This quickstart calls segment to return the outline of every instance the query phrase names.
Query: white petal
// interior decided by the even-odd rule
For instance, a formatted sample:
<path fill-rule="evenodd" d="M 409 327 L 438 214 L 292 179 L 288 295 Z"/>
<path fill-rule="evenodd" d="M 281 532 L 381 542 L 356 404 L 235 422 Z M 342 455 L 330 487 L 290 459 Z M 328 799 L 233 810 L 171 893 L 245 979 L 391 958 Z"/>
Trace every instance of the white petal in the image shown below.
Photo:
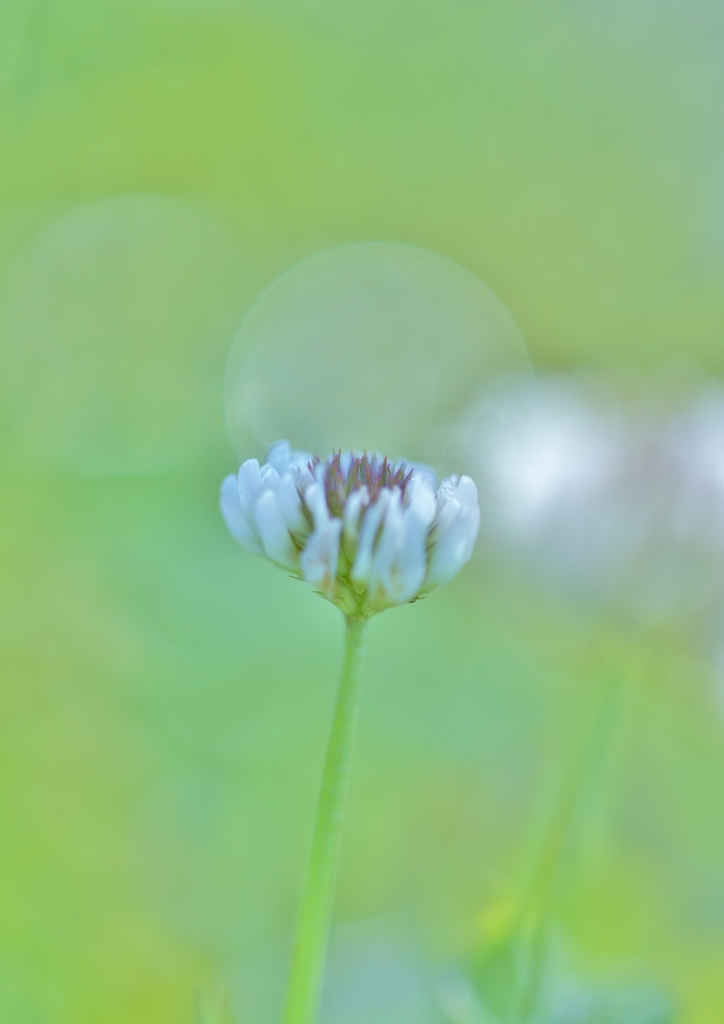
<path fill-rule="evenodd" d="M 288 470 L 282 477 L 272 466 L 266 465 L 260 470 L 264 489 L 272 491 L 276 497 L 287 526 L 289 530 L 298 533 L 305 532 L 307 524 L 302 511 L 302 505 L 297 486 L 298 471 L 294 469 Z"/>
<path fill-rule="evenodd" d="M 395 578 L 398 559 L 404 540 L 404 517 L 399 489 L 395 489 L 391 494 L 371 560 L 369 575 L 369 588 L 373 601 L 379 601 L 383 604 L 390 603 L 397 603 L 397 593 L 399 589 Z"/>
<path fill-rule="evenodd" d="M 259 499 L 255 508 L 255 515 L 259 534 L 261 538 L 265 554 L 271 559 L 279 564 L 292 569 L 297 569 L 299 562 L 299 554 L 292 540 L 276 494 L 271 490 L 266 490 Z"/>
<path fill-rule="evenodd" d="M 409 602 L 419 593 L 424 581 L 427 567 L 427 535 L 435 513 L 435 497 L 427 480 L 421 479 L 413 490 L 409 505 L 403 509 L 400 500 L 394 492 L 380 535 L 373 559 L 373 566 L 370 587 L 382 588 L 387 604 L 400 604 Z"/>
<path fill-rule="evenodd" d="M 417 520 L 429 527 L 434 519 L 436 508 L 435 492 L 428 477 L 427 476 L 413 477 L 408 486 L 409 504 L 406 513 L 411 515 Z"/>
<path fill-rule="evenodd" d="M 470 507 L 478 507 L 478 493 L 477 488 L 473 480 L 468 476 L 463 475 L 460 479 L 457 488 L 457 496 L 461 503 Z"/>
<path fill-rule="evenodd" d="M 304 469 L 311 460 L 311 456 L 305 452 L 293 451 L 287 441 L 282 440 L 275 443 L 267 452 L 265 462 L 270 465 L 282 476 L 291 468 L 299 470 Z"/>
<path fill-rule="evenodd" d="M 437 492 L 436 497 L 437 503 L 440 510 L 444 507 L 451 498 L 455 497 L 457 492 L 458 478 L 456 475 L 443 479 Z"/>
<path fill-rule="evenodd" d="M 345 478 L 346 479 L 349 475 L 353 463 L 357 456 L 353 451 L 342 452 L 340 459 L 340 467 Z"/>
<path fill-rule="evenodd" d="M 238 491 L 242 509 L 248 523 L 254 532 L 258 534 L 257 526 L 254 511 L 257 502 L 263 490 L 260 467 L 256 458 L 244 462 L 240 468 L 238 476 Z"/>
<path fill-rule="evenodd" d="M 326 500 L 326 495 L 323 483 L 316 482 L 307 488 L 305 495 L 305 501 L 313 516 L 315 527 L 319 528 L 325 524 L 330 520 L 330 515 Z"/>
<path fill-rule="evenodd" d="M 325 463 L 319 462 L 313 468 L 313 475 L 316 483 L 321 486 L 324 487 L 325 471 Z"/>
<path fill-rule="evenodd" d="M 435 525 L 436 535 L 439 537 L 445 533 L 458 514 L 461 504 L 458 494 L 458 478 L 455 476 L 444 479 L 436 495 L 437 516 Z M 464 487 L 462 496 L 469 497 L 469 491 Z M 475 490 L 476 502 L 478 494 Z M 465 479 L 471 482 L 470 478 Z"/>
<path fill-rule="evenodd" d="M 339 546 L 342 523 L 340 519 L 333 518 L 326 521 L 312 533 L 301 555 L 301 566 L 305 578 L 315 589 L 323 592 L 329 597 L 333 596 L 335 584 L 339 552 Z"/>
<path fill-rule="evenodd" d="M 412 482 L 419 480 L 424 480 L 428 487 L 432 490 L 433 494 L 437 491 L 438 485 L 437 475 L 433 469 L 425 464 L 421 463 L 409 464 L 409 468 L 413 470 Z"/>
<path fill-rule="evenodd" d="M 291 470 L 281 478 L 277 492 L 280 506 L 288 527 L 292 532 L 303 532 L 307 527 L 307 523 L 302 510 L 302 504 L 297 483 L 298 474 Z"/>
<path fill-rule="evenodd" d="M 405 533 L 402 550 L 399 555 L 393 578 L 397 585 L 396 595 L 398 603 L 405 603 L 410 601 L 419 594 L 424 582 L 427 568 L 427 555 L 426 546 L 427 528 L 421 529 L 420 524 L 406 516 Z"/>
<path fill-rule="evenodd" d="M 375 502 L 366 509 L 363 515 L 357 551 L 351 573 L 351 579 L 356 583 L 364 583 L 369 579 L 374 543 L 383 518 L 390 500 L 390 491 L 383 488 Z"/>
<path fill-rule="evenodd" d="M 358 538 L 360 519 L 363 507 L 367 504 L 369 497 L 368 488 L 362 487 L 357 490 L 352 491 L 346 502 L 343 514 L 344 532 L 345 538 L 351 541 L 355 541 Z"/>
<path fill-rule="evenodd" d="M 220 494 L 220 506 L 227 526 L 233 537 L 248 549 L 257 553 L 262 553 L 262 547 L 247 521 L 242 510 L 239 495 L 237 477 L 233 474 L 226 477 L 222 483 Z"/>
<path fill-rule="evenodd" d="M 267 463 L 262 466 L 260 470 L 260 475 L 263 489 L 271 489 L 276 490 L 280 479 L 280 475 L 275 468 Z"/>
<path fill-rule="evenodd" d="M 397 584 L 397 598 L 399 603 L 410 601 L 419 593 L 424 581 L 427 568 L 427 539 L 429 530 L 434 518 L 436 507 L 434 494 L 427 479 L 421 478 L 412 492 L 410 504 L 404 511 L 404 537 L 402 547 L 398 557 L 394 579 Z"/>
<path fill-rule="evenodd" d="M 443 585 L 453 578 L 471 556 L 479 526 L 480 514 L 478 505 L 469 503 L 470 492 L 462 494 L 466 499 L 464 504 L 456 496 L 449 499 L 435 526 L 435 545 L 431 556 L 425 584 L 426 588 Z"/>
<path fill-rule="evenodd" d="M 289 467 L 291 459 L 291 447 L 288 441 L 282 440 L 273 444 L 266 453 L 265 462 L 275 468 L 281 476 Z"/>
<path fill-rule="evenodd" d="M 315 479 L 311 471 L 309 470 L 308 465 L 303 466 L 305 467 L 293 469 L 292 472 L 296 474 L 295 478 L 299 491 L 303 494 L 305 494 L 309 487 L 315 483 Z"/>

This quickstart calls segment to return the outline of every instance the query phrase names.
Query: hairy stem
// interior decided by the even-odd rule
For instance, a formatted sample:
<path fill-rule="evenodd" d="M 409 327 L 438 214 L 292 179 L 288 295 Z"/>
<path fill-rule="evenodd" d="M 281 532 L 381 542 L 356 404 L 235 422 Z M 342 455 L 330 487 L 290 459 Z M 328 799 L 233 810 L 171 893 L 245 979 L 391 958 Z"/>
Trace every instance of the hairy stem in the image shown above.
<path fill-rule="evenodd" d="M 302 893 L 296 931 L 291 975 L 284 1024 L 313 1024 L 316 1019 L 325 961 L 345 804 L 351 768 L 352 752 L 358 711 L 362 658 L 367 620 L 348 618 L 347 622 L 345 654 L 342 675 L 323 773 L 308 869 Z"/>

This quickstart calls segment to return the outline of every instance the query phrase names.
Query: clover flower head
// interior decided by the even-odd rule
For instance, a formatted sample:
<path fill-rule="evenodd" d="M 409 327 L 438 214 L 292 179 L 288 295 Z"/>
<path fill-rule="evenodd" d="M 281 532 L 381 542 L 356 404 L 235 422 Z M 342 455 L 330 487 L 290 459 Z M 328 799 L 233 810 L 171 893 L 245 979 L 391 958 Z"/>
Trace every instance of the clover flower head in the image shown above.
<path fill-rule="evenodd" d="M 221 509 L 231 534 L 246 548 L 264 555 L 304 580 L 351 618 L 367 618 L 386 608 L 410 602 L 454 577 L 471 556 L 479 525 L 478 495 L 474 482 L 468 476 L 446 478 L 438 488 L 434 473 L 428 467 L 394 462 L 380 456 L 337 451 L 325 460 L 292 450 L 287 442 L 279 441 L 270 449 L 262 466 L 254 458 L 242 464 L 238 476 L 228 475 L 221 486 Z"/>

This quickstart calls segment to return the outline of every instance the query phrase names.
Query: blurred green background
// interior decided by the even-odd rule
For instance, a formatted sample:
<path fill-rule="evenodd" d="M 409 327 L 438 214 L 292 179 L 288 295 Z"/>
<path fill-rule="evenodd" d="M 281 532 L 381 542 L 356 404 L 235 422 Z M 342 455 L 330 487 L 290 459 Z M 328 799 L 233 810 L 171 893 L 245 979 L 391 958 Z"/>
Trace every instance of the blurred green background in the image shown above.
<path fill-rule="evenodd" d="M 724 12 L 715 0 L 406 3 L 401 0 L 1 0 L 0 10 L 0 451 L 2 462 L 0 621 L 0 1019 L 8 1024 L 191 1023 L 197 994 L 229 989 L 239 1024 L 265 1024 L 279 1019 L 291 927 L 341 653 L 342 630 L 338 612 L 231 542 L 217 509 L 218 482 L 238 464 L 222 415 L 224 364 L 236 327 L 257 294 L 289 266 L 325 248 L 364 240 L 402 241 L 444 254 L 480 276 L 512 310 L 538 367 L 570 368 L 584 362 L 638 374 L 668 358 L 724 372 L 724 150 L 721 137 Z M 326 1014 L 329 1024 L 489 1021 L 465 1002 L 470 991 L 514 986 L 517 908 L 553 859 L 546 968 L 608 993 L 619 1010 L 562 1011 L 555 1021 L 720 1024 L 724 1004 L 724 720 L 709 669 L 675 628 L 644 638 L 593 611 L 577 609 L 481 557 L 447 590 L 372 623 L 364 702 L 341 872 Z"/>

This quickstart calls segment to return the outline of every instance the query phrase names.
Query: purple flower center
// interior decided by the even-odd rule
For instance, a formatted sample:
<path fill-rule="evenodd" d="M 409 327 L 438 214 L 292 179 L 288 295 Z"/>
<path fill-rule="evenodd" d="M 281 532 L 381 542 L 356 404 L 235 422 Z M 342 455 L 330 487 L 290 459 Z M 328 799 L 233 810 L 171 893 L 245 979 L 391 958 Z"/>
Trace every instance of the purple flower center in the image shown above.
<path fill-rule="evenodd" d="M 404 502 L 407 488 L 414 472 L 404 462 L 392 463 L 385 456 L 382 460 L 374 454 L 371 458 L 365 453 L 360 457 L 356 456 L 343 458 L 341 450 L 333 453 L 324 464 L 324 479 L 325 495 L 330 513 L 333 517 L 341 518 L 347 500 L 351 493 L 364 487 L 368 490 L 370 505 L 375 502 L 383 488 L 399 488 Z M 321 459 L 316 455 L 309 464 L 310 471 L 314 474 L 317 466 L 321 464 Z"/>

